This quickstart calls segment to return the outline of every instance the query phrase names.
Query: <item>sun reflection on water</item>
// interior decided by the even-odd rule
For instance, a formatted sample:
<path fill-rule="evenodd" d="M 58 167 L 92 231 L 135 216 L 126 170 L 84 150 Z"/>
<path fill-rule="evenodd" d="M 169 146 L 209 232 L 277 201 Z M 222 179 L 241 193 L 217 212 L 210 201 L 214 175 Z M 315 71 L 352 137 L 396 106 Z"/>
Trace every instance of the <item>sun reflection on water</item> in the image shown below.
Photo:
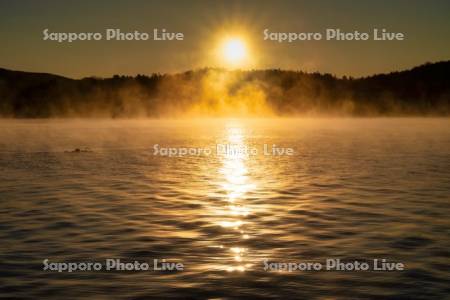
<path fill-rule="evenodd" d="M 252 237 L 245 230 L 246 221 L 244 219 L 252 213 L 250 209 L 246 204 L 247 193 L 255 188 L 255 184 L 251 182 L 251 179 L 248 174 L 247 163 L 248 158 L 245 153 L 225 152 L 221 156 L 222 167 L 218 170 L 219 175 L 222 180 L 220 184 L 226 195 L 225 201 L 227 202 L 222 212 L 225 220 L 220 221 L 219 225 L 224 228 L 234 231 L 242 242 Z M 225 266 L 225 270 L 231 272 L 235 271 L 244 272 L 253 265 L 247 261 L 246 256 L 249 249 L 240 246 L 239 242 L 234 245 L 225 247 L 232 264 Z M 247 147 L 242 127 L 235 124 L 227 126 L 225 133 L 225 142 L 229 145 L 240 148 Z"/>

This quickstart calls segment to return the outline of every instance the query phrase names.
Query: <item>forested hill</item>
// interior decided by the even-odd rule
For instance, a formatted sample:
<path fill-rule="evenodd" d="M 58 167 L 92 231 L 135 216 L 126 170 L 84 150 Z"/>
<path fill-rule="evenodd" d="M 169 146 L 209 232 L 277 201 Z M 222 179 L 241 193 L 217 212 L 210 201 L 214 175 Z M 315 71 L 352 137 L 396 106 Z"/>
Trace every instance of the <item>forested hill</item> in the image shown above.
<path fill-rule="evenodd" d="M 330 74 L 312 73 L 297 71 L 273 70 L 229 71 L 218 69 L 204 69 L 169 75 L 154 74 L 149 76 L 139 75 L 134 77 L 117 75 L 110 78 L 87 78 L 76 80 L 50 74 L 22 72 L 0 69 L 0 116 L 22 118 L 69 117 L 156 117 L 192 115 L 220 116 L 269 115 L 289 116 L 302 115 L 373 116 L 405 116 L 427 115 L 450 116 L 450 61 L 422 65 L 409 70 L 358 78 L 344 77 L 338 78 Z"/>

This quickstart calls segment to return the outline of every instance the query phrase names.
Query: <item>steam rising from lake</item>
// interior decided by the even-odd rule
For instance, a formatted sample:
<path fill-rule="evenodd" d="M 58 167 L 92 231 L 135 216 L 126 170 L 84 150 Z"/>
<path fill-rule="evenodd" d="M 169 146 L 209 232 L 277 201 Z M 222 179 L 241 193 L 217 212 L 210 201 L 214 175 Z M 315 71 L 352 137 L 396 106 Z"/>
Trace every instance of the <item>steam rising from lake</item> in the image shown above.
<path fill-rule="evenodd" d="M 11 71 L 0 69 L 0 116 L 20 118 L 65 117 L 100 118 L 178 118 L 201 117 L 277 117 L 319 116 L 323 117 L 340 116 L 450 116 L 448 69 L 450 62 L 439 62 L 432 64 L 426 64 L 407 71 L 376 75 L 366 78 L 336 77 L 330 74 L 308 73 L 299 71 L 273 70 L 232 71 L 220 69 L 203 69 L 176 74 L 154 74 L 150 76 L 140 75 L 133 77 L 116 75 L 111 78 L 87 78 L 75 80 L 53 75 Z"/>

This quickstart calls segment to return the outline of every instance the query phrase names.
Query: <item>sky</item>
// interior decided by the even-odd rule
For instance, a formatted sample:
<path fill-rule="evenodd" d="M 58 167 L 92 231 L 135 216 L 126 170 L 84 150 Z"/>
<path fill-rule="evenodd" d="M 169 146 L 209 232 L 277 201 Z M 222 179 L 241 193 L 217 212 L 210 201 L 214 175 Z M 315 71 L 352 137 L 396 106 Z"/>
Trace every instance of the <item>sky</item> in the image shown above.
<path fill-rule="evenodd" d="M 247 49 L 247 61 L 239 67 L 245 69 L 265 69 L 270 68 L 325 72 L 341 76 L 346 75 L 355 77 L 406 69 L 425 63 L 450 59 L 450 1 L 442 0 L 420 1 L 405 0 L 381 1 L 324 1 L 251 0 L 245 1 L 200 0 L 186 1 L 88 1 L 84 0 L 72 1 L 14 1 L 0 0 L 0 67 L 15 70 L 52 73 L 74 78 L 93 76 L 108 77 L 116 74 L 127 75 L 180 72 L 205 67 L 228 67 L 216 52 L 224 37 L 238 37 L 244 41 Z M 359 31 L 372 33 L 373 28 L 384 28 L 391 32 L 405 33 L 405 41 L 297 41 L 290 43 L 264 40 L 264 29 L 274 32 L 323 32 L 328 28 L 339 28 L 345 32 Z M 104 32 L 108 28 L 119 28 L 124 32 L 135 31 L 153 33 L 153 29 L 165 29 L 170 32 L 183 32 L 184 41 L 76 41 L 71 43 L 43 40 L 43 31 L 46 27 L 51 32 Z"/>

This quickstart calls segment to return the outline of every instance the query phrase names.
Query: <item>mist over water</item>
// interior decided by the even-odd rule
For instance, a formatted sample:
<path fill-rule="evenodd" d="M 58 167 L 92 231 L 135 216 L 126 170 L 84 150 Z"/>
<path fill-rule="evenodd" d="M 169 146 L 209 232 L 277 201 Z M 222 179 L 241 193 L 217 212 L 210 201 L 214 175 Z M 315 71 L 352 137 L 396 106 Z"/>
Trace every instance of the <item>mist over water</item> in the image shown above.
<path fill-rule="evenodd" d="M 2 243 L 0 254 L 2 289 L 23 298 L 101 298 L 111 294 L 118 299 L 160 297 L 239 298 L 248 297 L 318 299 L 371 299 L 375 298 L 416 299 L 444 299 L 448 293 L 449 259 L 450 119 L 426 118 L 370 119 L 309 118 L 301 119 L 115 120 L 0 120 L 0 239 Z M 138 272 L 112 272 L 100 271 L 65 273 L 42 271 L 42 261 L 47 258 L 55 262 L 86 261 L 103 261 L 108 258 L 147 261 L 164 258 L 184 263 L 185 271 L 173 272 L 142 271 Z M 264 270 L 264 259 L 276 262 L 324 262 L 329 258 L 364 261 L 379 258 L 403 263 L 406 270 L 389 272 L 313 271 L 280 272 Z M 258 155 L 206 155 L 175 157 L 154 155 L 154 144 L 167 147 L 215 148 L 217 144 L 230 144 L 258 148 Z M 263 144 L 294 148 L 294 155 L 263 155 Z"/>
<path fill-rule="evenodd" d="M 161 118 L 218 117 L 347 117 L 351 116 L 380 117 L 421 116 L 448 117 L 450 113 L 450 60 L 418 66 L 409 70 L 380 74 L 362 78 L 343 77 L 339 78 L 330 74 L 312 73 L 277 69 L 244 71 L 207 68 L 174 74 L 166 74 L 138 75 L 134 77 L 117 75 L 110 78 L 98 78 L 92 77 L 76 80 L 49 74 L 22 72 L 0 69 L 0 116 L 6 118 Z"/>

